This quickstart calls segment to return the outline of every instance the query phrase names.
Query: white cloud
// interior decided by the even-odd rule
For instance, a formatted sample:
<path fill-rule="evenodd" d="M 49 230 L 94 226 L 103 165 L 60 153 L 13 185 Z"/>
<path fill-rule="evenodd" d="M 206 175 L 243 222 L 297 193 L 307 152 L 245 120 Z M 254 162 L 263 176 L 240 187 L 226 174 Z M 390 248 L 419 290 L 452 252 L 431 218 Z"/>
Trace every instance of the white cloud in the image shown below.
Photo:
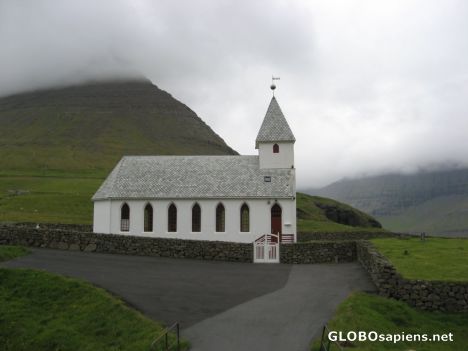
<path fill-rule="evenodd" d="M 260 1 L 250 2 L 228 1 L 101 1 L 32 0 L 26 1 L 2 0 L 0 4 L 0 95 L 42 87 L 73 83 L 93 78 L 142 74 L 191 107 L 233 147 L 242 153 L 254 153 L 254 140 L 271 96 L 269 88 L 271 73 L 282 76 L 276 94 L 296 136 L 296 161 L 299 187 L 323 185 L 342 177 L 393 171 L 411 171 L 425 166 L 448 162 L 468 164 L 468 103 L 466 98 L 468 91 L 468 3 L 462 0 L 358 1 Z"/>

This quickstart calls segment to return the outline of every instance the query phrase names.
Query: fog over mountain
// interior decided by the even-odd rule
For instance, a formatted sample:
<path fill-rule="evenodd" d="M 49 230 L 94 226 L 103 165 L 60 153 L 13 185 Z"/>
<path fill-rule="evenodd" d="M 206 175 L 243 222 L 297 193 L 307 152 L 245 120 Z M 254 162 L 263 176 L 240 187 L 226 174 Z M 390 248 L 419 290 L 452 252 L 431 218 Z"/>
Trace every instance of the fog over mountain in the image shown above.
<path fill-rule="evenodd" d="M 205 0 L 197 1 L 104 0 L 100 1 L 40 0 L 0 0 L 0 97 L 22 91 L 106 78 L 144 76 L 189 106 L 232 147 L 242 154 L 254 154 L 254 140 L 271 96 L 268 88 L 272 74 L 281 76 L 276 95 L 296 137 L 296 162 L 299 188 L 323 186 L 340 178 L 396 172 L 410 173 L 422 168 L 468 166 L 468 23 L 468 2 L 460 0 L 360 1 L 265 1 L 246 2 Z"/>

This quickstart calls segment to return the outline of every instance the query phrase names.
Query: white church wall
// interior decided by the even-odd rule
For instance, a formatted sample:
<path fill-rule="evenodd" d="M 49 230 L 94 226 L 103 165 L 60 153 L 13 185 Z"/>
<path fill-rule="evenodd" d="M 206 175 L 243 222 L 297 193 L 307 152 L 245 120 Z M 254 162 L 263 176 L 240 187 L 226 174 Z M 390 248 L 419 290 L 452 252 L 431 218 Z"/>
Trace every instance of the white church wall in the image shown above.
<path fill-rule="evenodd" d="M 203 240 L 212 240 L 238 242 L 252 242 L 260 236 L 271 232 L 271 208 L 275 203 L 275 199 L 252 199 L 248 200 L 226 199 L 221 200 L 207 199 L 192 200 L 182 199 L 175 200 L 131 200 L 95 201 L 94 232 L 141 236 Z M 282 209 L 282 233 L 287 234 L 296 234 L 296 201 L 291 199 L 278 199 L 278 203 Z M 245 203 L 249 206 L 250 214 L 250 232 L 240 232 L 240 207 Z M 126 232 L 120 232 L 120 214 L 121 206 L 126 202 L 130 208 L 130 230 Z M 192 220 L 192 207 L 197 202 L 201 208 L 201 232 L 192 232 L 191 228 Z M 221 202 L 225 208 L 225 232 L 216 232 L 216 206 Z M 168 232 L 168 208 L 172 202 L 177 206 L 177 232 Z M 149 202 L 153 208 L 153 232 L 144 232 L 144 208 Z"/>
<path fill-rule="evenodd" d="M 260 164 L 260 169 L 271 168 L 291 168 L 294 164 L 294 144 L 290 142 L 277 142 L 279 149 L 279 153 L 273 153 L 273 147 L 274 143 L 259 143 L 258 148 L 259 148 Z"/>
<path fill-rule="evenodd" d="M 106 234 L 110 233 L 110 225 L 111 221 L 110 217 L 111 209 L 110 205 L 110 201 L 94 201 L 93 228 L 94 233 L 106 233 Z"/>

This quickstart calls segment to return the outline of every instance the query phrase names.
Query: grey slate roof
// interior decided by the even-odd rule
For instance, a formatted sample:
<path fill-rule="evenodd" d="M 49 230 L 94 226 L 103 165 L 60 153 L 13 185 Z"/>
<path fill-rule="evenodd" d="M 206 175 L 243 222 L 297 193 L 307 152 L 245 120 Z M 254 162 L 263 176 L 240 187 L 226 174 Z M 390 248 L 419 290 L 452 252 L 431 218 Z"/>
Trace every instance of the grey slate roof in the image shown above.
<path fill-rule="evenodd" d="M 160 198 L 281 198 L 295 197 L 294 182 L 294 169 L 259 169 L 259 156 L 125 156 L 119 162 L 95 194 L 92 200 L 139 198 L 147 199 Z M 264 176 L 271 176 L 271 182 L 264 182 Z"/>
<path fill-rule="evenodd" d="M 295 142 L 295 138 L 285 118 L 275 97 L 273 96 L 258 134 L 256 140 L 256 147 L 257 149 L 260 142 L 277 142 L 286 141 Z"/>

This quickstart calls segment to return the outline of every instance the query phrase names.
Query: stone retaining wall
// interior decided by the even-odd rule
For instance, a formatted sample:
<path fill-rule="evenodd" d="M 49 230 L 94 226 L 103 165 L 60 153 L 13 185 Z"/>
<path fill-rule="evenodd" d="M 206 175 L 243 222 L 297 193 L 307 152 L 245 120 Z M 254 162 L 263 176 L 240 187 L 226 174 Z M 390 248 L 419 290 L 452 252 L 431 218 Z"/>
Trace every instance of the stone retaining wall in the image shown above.
<path fill-rule="evenodd" d="M 93 230 L 93 226 L 86 224 L 67 224 L 45 223 L 38 223 L 40 224 L 29 222 L 17 222 L 13 223 L 7 222 L 0 222 L 0 226 L 16 227 L 27 228 L 35 229 L 38 225 L 40 229 L 55 230 L 75 231 L 80 232 L 86 232 L 91 233 Z"/>
<path fill-rule="evenodd" d="M 282 244 L 280 248 L 280 263 L 298 264 L 319 263 L 335 263 L 356 261 L 356 243 L 353 241 L 325 242 L 315 242 L 288 244 Z"/>
<path fill-rule="evenodd" d="M 404 301 L 412 306 L 425 310 L 436 310 L 450 312 L 468 312 L 468 283 L 456 283 L 436 281 L 415 280 L 405 279 L 397 272 L 395 268 L 375 247 L 372 243 L 364 241 L 356 243 L 357 254 L 358 260 L 370 275 L 373 281 L 377 287 L 380 295 L 393 298 Z"/>
<path fill-rule="evenodd" d="M 213 241 L 183 240 L 177 239 L 155 238 L 105 234 L 98 234 L 71 230 L 74 226 L 42 226 L 38 229 L 29 224 L 22 224 L 8 225 L 2 224 L 0 228 L 0 244 L 22 245 L 27 246 L 80 251 L 121 254 L 214 260 L 249 262 L 253 262 L 253 243 L 237 243 Z M 281 244 L 280 257 L 281 263 L 292 263 L 296 264 L 309 263 L 351 262 L 356 260 L 356 246 L 354 241 L 326 242 L 317 242 L 310 243 Z"/>
<path fill-rule="evenodd" d="M 154 238 L 79 232 L 55 229 L 36 229 L 23 226 L 9 226 L 1 225 L 0 230 L 0 244 L 17 245 L 46 248 L 105 253 L 134 255 L 211 260 L 216 260 L 242 262 L 253 262 L 253 245 L 251 244 L 210 241 L 202 241 L 158 238 Z"/>

